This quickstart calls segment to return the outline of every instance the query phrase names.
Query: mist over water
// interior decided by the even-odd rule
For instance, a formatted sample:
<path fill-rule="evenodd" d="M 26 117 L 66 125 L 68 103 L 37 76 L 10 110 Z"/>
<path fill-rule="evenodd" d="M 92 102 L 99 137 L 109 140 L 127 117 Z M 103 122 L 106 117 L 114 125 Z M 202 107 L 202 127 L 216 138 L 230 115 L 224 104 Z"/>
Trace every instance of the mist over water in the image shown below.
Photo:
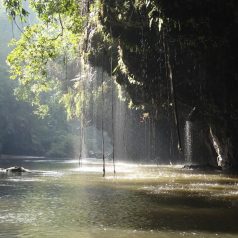
<path fill-rule="evenodd" d="M 124 103 L 126 102 L 116 100 L 115 114 L 114 119 L 114 133 L 115 153 L 115 157 L 119 160 L 126 160 L 127 156 L 127 150 L 128 140 L 127 133 L 128 127 L 127 127 L 130 122 L 130 118 L 128 114 L 127 116 L 127 112 L 126 107 L 128 106 Z"/>
<path fill-rule="evenodd" d="M 102 159 L 103 155 L 108 159 L 113 159 L 113 155 L 116 160 L 136 160 L 140 159 L 140 156 L 144 156 L 145 150 L 147 153 L 150 149 L 150 145 L 148 142 L 148 136 L 145 132 L 146 121 L 141 121 L 140 117 L 136 109 L 128 107 L 128 102 L 125 98 L 125 92 L 107 73 L 103 73 L 101 68 L 95 67 L 96 68 L 89 67 L 86 72 L 83 71 L 77 75 L 82 75 L 78 79 L 82 86 L 81 85 L 82 94 L 86 99 L 82 106 L 82 111 L 80 119 L 80 138 L 78 146 L 82 152 L 82 157 L 89 157 Z M 82 70 L 81 66 L 78 70 Z M 127 152 L 129 148 L 130 153 Z"/>

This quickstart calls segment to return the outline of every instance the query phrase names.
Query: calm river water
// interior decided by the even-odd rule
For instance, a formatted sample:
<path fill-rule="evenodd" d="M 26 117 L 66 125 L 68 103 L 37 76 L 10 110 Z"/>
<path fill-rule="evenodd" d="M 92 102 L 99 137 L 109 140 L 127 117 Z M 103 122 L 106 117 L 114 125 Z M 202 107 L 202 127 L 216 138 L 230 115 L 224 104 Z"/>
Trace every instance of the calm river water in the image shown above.
<path fill-rule="evenodd" d="M 111 164 L 107 165 L 108 172 L 106 178 L 102 177 L 101 161 L 95 160 L 88 160 L 83 162 L 83 166 L 79 168 L 77 160 L 39 160 L 27 158 L 19 160 L 0 160 L 0 167 L 4 168 L 18 164 L 35 172 L 21 175 L 7 175 L 0 172 L 0 237 L 9 238 L 33 237 L 96 238 L 148 238 L 203 237 L 238 237 L 238 177 L 217 173 L 207 174 L 182 170 L 180 166 L 153 166 L 125 164 L 117 164 L 117 176 L 113 177 Z"/>

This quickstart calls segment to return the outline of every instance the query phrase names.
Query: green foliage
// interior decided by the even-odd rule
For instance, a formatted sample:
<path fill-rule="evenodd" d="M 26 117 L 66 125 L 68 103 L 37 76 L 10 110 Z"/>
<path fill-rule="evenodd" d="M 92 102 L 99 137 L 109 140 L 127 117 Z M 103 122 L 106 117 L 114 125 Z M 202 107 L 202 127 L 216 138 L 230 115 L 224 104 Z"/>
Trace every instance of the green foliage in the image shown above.
<path fill-rule="evenodd" d="M 9 18 L 13 20 L 16 20 L 16 17 L 20 16 L 21 21 L 26 21 L 26 17 L 30 14 L 29 13 L 23 6 L 23 2 L 27 1 L 25 0 L 4 0 L 3 2 L 8 14 Z"/>
<path fill-rule="evenodd" d="M 65 157 L 63 158 L 70 157 L 74 157 L 75 155 L 74 146 L 79 140 L 80 142 L 80 137 L 72 134 L 66 133 L 68 134 L 63 134 L 59 136 L 56 138 L 55 139 L 51 145 L 51 146 L 48 152 L 47 150 L 46 156 L 49 157 Z"/>
<path fill-rule="evenodd" d="M 64 32 L 64 36 L 60 36 L 54 39 L 54 35 L 58 34 L 56 26 L 47 27 L 43 24 L 35 24 L 35 25 L 26 27 L 20 39 L 12 41 L 11 45 L 16 47 L 9 55 L 7 60 L 10 67 L 11 79 L 18 79 L 19 85 L 15 92 L 18 98 L 29 102 L 38 108 L 37 113 L 43 115 L 47 112 L 47 106 L 44 102 L 47 93 L 57 92 L 59 90 L 60 80 L 51 70 L 52 66 L 58 64 L 62 71 L 64 67 L 63 57 L 67 51 L 67 60 L 71 60 L 76 52 L 77 47 L 76 45 L 78 36 L 67 31 Z"/>
<path fill-rule="evenodd" d="M 61 98 L 59 92 L 67 84 L 66 81 L 69 81 L 66 69 L 68 63 L 75 61 L 78 56 L 78 43 L 85 21 L 83 13 L 85 6 L 77 1 L 72 0 L 56 1 L 39 1 L 29 1 L 31 7 L 37 14 L 40 20 L 38 24 L 25 27 L 20 39 L 11 41 L 11 46 L 15 47 L 8 57 L 8 63 L 10 67 L 11 78 L 18 80 L 18 86 L 15 91 L 15 95 L 20 99 L 29 102 L 36 108 L 35 113 L 43 117 L 49 112 L 46 98 L 55 93 L 54 100 Z M 9 1 L 5 0 L 4 4 L 9 15 L 15 20 L 16 16 L 19 16 L 22 21 L 27 15 L 24 6 L 24 1 Z M 64 97 L 65 89 L 62 92 L 62 103 Z"/>
<path fill-rule="evenodd" d="M 87 104 L 88 99 L 83 89 L 85 83 L 81 80 L 71 81 L 69 69 L 78 59 L 85 49 L 83 46 L 80 53 L 78 45 L 80 40 L 85 41 L 89 38 L 88 32 L 90 27 L 97 27 L 98 19 L 98 10 L 100 6 L 100 1 L 95 1 L 95 3 L 90 5 L 86 1 L 70 0 L 57 1 L 53 0 L 38 0 L 36 1 L 29 1 L 31 7 L 38 15 L 40 22 L 34 25 L 25 27 L 20 39 L 12 41 L 11 45 L 16 48 L 8 55 L 8 63 L 10 67 L 11 78 L 18 80 L 18 86 L 15 90 L 15 94 L 17 98 L 28 102 L 36 108 L 35 113 L 43 117 L 47 115 L 48 109 L 47 101 L 53 96 L 53 100 L 57 100 L 65 106 L 69 118 L 78 117 L 82 114 L 83 109 Z M 20 0 L 15 3 L 11 1 L 4 1 L 8 14 L 18 15 L 19 17 L 27 16 L 16 10 L 19 8 L 23 8 L 23 2 Z M 86 69 L 81 69 L 82 73 L 86 75 Z M 103 45 L 100 54 L 103 55 Z M 91 26 L 88 25 L 91 21 Z M 17 3 L 17 9 L 15 8 Z"/>
<path fill-rule="evenodd" d="M 64 68 L 63 57 L 58 57 L 55 63 L 52 58 L 57 54 L 63 55 L 62 51 L 68 47 L 68 59 L 71 59 L 75 48 L 71 47 L 76 44 L 66 45 L 67 38 L 65 42 L 60 42 L 61 46 L 57 48 L 52 42 L 46 42 L 48 31 L 40 24 L 31 27 L 27 27 L 25 32 L 18 41 L 13 39 L 12 44 L 17 46 L 9 56 L 10 59 L 14 64 L 12 71 L 17 79 L 21 78 L 23 82 L 9 80 L 8 68 L 5 62 L 7 55 L 11 49 L 7 47 L 7 44 L 13 36 L 11 25 L 7 19 L 4 12 L 0 12 L 0 46 L 1 44 L 0 58 L 1 65 L 0 76 L 0 154 L 33 155 L 45 156 L 50 155 L 56 157 L 72 156 L 77 151 L 71 142 L 75 144 L 77 149 L 76 133 L 79 133 L 75 130 L 76 124 L 72 129 L 72 125 L 67 120 L 64 108 L 57 103 L 58 94 L 57 93 L 58 84 L 56 80 L 56 70 Z M 24 99 L 31 104 L 16 100 L 13 91 L 16 86 L 15 92 L 19 97 L 19 99 Z M 41 55 L 47 56 L 45 62 L 41 62 Z M 69 42 L 77 42 L 75 34 Z M 33 109 L 32 104 L 39 108 L 33 113 Z M 13 33 L 17 38 L 19 35 L 17 31 Z M 58 152 L 54 147 L 58 144 Z M 39 119 L 39 116 L 44 116 L 44 119 Z M 42 73 L 45 69 L 46 64 L 46 74 Z M 38 92 L 38 97 L 34 96 Z M 54 31 L 55 36 L 58 33 Z M 40 101 L 37 103 L 37 97 Z M 57 75 L 59 79 L 61 75 Z M 33 80 L 37 78 L 37 82 Z"/>

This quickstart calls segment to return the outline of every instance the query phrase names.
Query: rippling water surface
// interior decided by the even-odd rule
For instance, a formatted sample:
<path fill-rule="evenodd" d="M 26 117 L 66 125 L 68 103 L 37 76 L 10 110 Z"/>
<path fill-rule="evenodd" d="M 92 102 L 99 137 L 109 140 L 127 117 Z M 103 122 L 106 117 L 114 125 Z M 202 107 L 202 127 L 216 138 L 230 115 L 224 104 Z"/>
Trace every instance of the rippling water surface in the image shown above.
<path fill-rule="evenodd" d="M 134 238 L 175 237 L 238 237 L 238 177 L 219 173 L 206 174 L 201 172 L 182 171 L 181 166 L 165 166 L 137 165 L 118 163 L 116 167 L 118 172 L 115 178 L 112 173 L 112 165 L 108 163 L 106 179 L 102 177 L 101 160 L 83 160 L 83 166 L 79 168 L 77 160 L 39 160 L 26 158 L 18 160 L 0 160 L 0 168 L 16 165 L 20 165 L 34 171 L 21 175 L 10 175 L 0 172 L 0 237 L 8 238 L 19 237 L 49 237 L 112 238 L 127 237 Z"/>

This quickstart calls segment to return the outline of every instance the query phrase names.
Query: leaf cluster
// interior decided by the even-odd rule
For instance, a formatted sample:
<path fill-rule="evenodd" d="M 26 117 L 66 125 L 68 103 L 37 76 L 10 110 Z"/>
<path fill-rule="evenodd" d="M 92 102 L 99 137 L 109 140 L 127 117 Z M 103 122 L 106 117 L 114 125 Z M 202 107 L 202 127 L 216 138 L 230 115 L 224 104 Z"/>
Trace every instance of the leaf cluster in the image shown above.
<path fill-rule="evenodd" d="M 15 90 L 15 93 L 19 99 L 27 101 L 36 107 L 36 113 L 42 116 L 46 115 L 48 110 L 47 101 L 46 99 L 48 94 L 56 94 L 59 98 L 59 93 L 58 92 L 63 84 L 68 80 L 64 72 L 67 64 L 77 58 L 78 50 L 78 43 L 80 36 L 80 34 L 74 32 L 79 26 L 72 27 L 74 21 L 70 14 L 76 7 L 75 1 L 65 1 L 58 5 L 53 1 L 32 1 L 31 3 L 37 12 L 41 20 L 36 24 L 25 27 L 19 40 L 12 40 L 11 44 L 14 48 L 7 58 L 7 61 L 10 67 L 11 78 L 18 80 L 18 86 Z M 82 28 L 83 19 L 78 16 L 78 22 Z M 18 4 L 22 3 L 19 0 Z M 68 8 L 65 8 L 67 4 Z"/>

